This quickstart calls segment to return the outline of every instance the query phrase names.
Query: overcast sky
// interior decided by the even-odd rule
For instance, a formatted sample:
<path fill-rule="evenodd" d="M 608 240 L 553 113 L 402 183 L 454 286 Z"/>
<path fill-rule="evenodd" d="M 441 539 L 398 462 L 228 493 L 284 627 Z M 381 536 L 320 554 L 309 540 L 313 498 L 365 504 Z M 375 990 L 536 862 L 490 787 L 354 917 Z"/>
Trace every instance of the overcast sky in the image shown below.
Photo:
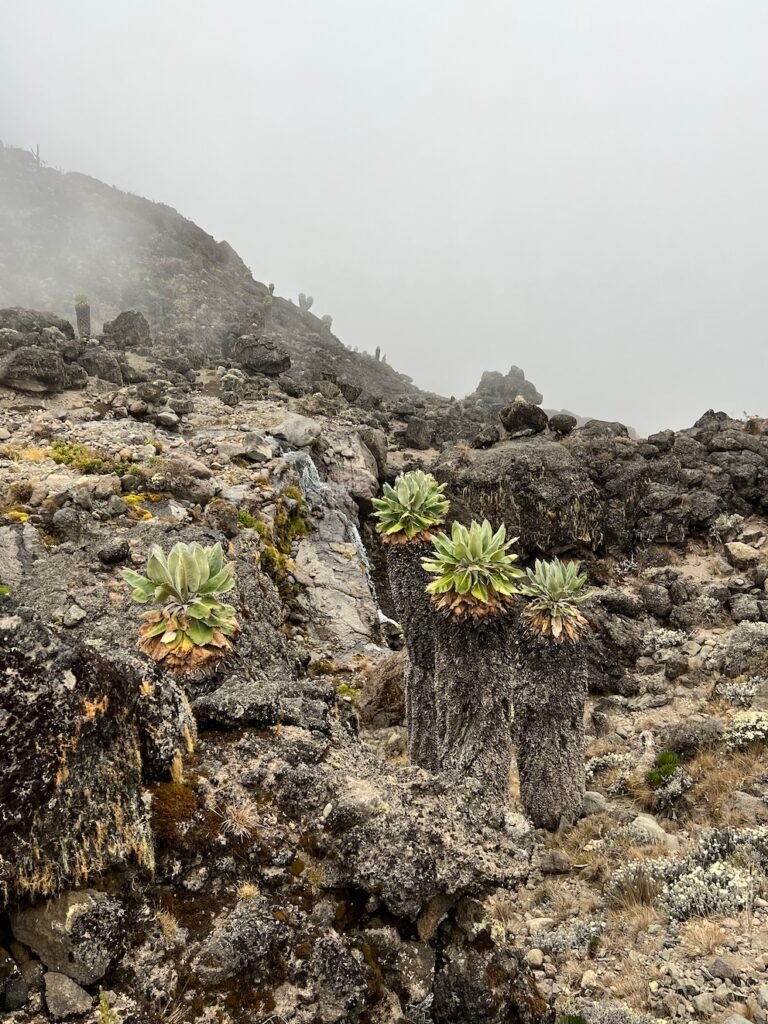
<path fill-rule="evenodd" d="M 273 0 L 0 0 L 0 139 L 19 145 L 40 144 L 42 159 L 169 204 L 238 250 L 259 280 L 275 282 L 278 294 L 312 293 L 316 312 L 334 314 L 334 329 L 346 343 L 371 350 L 377 345 L 421 386 L 457 396 L 473 390 L 482 370 L 519 364 L 544 394 L 545 405 L 630 423 L 643 431 L 688 425 L 708 407 L 768 415 L 768 59 L 768 3 L 761 0 Z"/>

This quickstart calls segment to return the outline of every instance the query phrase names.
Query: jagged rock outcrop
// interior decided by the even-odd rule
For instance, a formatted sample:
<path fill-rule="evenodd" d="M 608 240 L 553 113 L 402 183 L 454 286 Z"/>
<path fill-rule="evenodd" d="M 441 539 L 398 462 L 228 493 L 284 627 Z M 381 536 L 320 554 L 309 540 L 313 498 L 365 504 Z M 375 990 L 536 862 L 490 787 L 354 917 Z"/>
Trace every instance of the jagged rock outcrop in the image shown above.
<path fill-rule="evenodd" d="M 123 373 L 119 360 L 114 353 L 99 345 L 89 345 L 78 357 L 78 363 L 86 372 L 90 376 L 96 377 L 120 386 L 123 384 Z"/>
<path fill-rule="evenodd" d="M 242 259 L 226 241 L 219 242 L 170 207 L 128 194 L 80 173 L 63 173 L 38 163 L 30 152 L 0 145 L 0 245 L 5 265 L 0 286 L 0 304 L 10 303 L 55 311 L 59 316 L 72 317 L 75 295 L 85 290 L 89 295 L 94 333 L 99 334 L 103 323 L 106 338 L 118 347 L 147 350 L 148 332 L 165 347 L 214 359 L 226 338 L 251 333 L 254 323 L 264 332 L 264 299 L 271 294 L 267 285 L 255 281 Z M 329 372 L 374 396 L 387 397 L 416 392 L 409 378 L 367 353 L 353 351 L 342 344 L 320 317 L 275 294 L 268 329 L 291 356 L 295 378 L 307 385 Z"/>
<path fill-rule="evenodd" d="M 53 314 L 24 308 L 20 306 L 0 309 L 0 330 L 11 330 L 24 335 L 36 334 L 42 337 L 49 328 L 53 328 L 69 340 L 75 340 L 74 329 L 69 321 Z"/>
<path fill-rule="evenodd" d="M 467 403 L 483 406 L 496 414 L 519 397 L 534 405 L 540 405 L 544 398 L 532 383 L 526 379 L 524 371 L 519 367 L 513 365 L 506 375 L 496 371 L 485 371 L 482 375 L 476 391 L 467 397 Z"/>

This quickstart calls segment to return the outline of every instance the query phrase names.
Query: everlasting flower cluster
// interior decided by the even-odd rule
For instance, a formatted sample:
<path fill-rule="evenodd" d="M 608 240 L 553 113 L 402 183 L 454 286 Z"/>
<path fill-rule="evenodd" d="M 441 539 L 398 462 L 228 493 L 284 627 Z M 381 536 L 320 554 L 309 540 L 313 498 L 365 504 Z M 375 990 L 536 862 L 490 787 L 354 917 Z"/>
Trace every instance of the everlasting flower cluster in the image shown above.
<path fill-rule="evenodd" d="M 658 810 L 664 809 L 668 810 L 672 808 L 680 797 L 693 787 L 693 778 L 679 766 L 668 780 L 654 791 L 654 808 Z"/>
<path fill-rule="evenodd" d="M 755 676 L 750 678 L 730 681 L 724 681 L 718 684 L 716 692 L 732 704 L 745 708 L 750 707 L 760 685 L 766 681 L 763 677 Z"/>
<path fill-rule="evenodd" d="M 590 779 L 614 769 L 624 769 L 631 770 L 634 765 L 631 755 L 624 753 L 609 753 L 590 758 L 587 762 L 585 768 L 587 778 Z"/>
<path fill-rule="evenodd" d="M 732 828 L 709 829 L 702 833 L 698 848 L 683 860 L 677 862 L 663 859 L 632 862 L 615 872 L 610 884 L 610 891 L 615 895 L 642 889 L 647 893 L 656 893 L 671 917 L 679 920 L 712 914 L 730 914 L 745 907 L 756 890 L 763 887 L 766 881 L 765 872 L 768 867 L 768 825 L 738 831 Z"/>
<path fill-rule="evenodd" d="M 727 723 L 724 735 L 724 739 L 727 746 L 732 749 L 739 749 L 755 743 L 768 743 L 768 712 L 752 710 L 747 710 L 735 714 L 731 720 Z"/>
<path fill-rule="evenodd" d="M 544 953 L 553 954 L 559 954 L 575 950 L 585 950 L 601 937 L 605 926 L 604 922 L 597 920 L 575 922 L 571 924 L 565 924 L 551 930 L 537 932 L 532 935 L 530 940 L 533 947 L 541 949 Z"/>
<path fill-rule="evenodd" d="M 687 634 L 680 630 L 674 630 L 660 628 L 652 629 L 643 636 L 641 642 L 644 650 L 654 653 L 668 648 L 679 647 L 688 640 Z"/>
<path fill-rule="evenodd" d="M 725 862 L 719 862 L 705 867 L 695 867 L 689 872 L 664 886 L 661 897 L 671 917 L 682 921 L 694 916 L 706 916 L 712 914 L 731 914 L 745 908 L 754 889 L 754 881 L 749 872 Z"/>

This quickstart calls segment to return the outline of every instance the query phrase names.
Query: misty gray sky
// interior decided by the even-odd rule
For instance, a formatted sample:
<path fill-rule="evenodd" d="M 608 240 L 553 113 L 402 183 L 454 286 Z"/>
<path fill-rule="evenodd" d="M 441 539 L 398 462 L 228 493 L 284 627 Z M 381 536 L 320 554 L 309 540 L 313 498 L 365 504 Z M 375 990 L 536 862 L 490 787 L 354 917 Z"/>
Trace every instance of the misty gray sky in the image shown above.
<path fill-rule="evenodd" d="M 42 159 L 173 206 L 240 252 L 258 280 L 275 282 L 278 294 L 313 293 L 316 312 L 334 314 L 334 329 L 347 344 L 384 349 L 391 363 L 427 388 L 459 396 L 473 390 L 482 370 L 519 364 L 544 394 L 545 404 L 633 424 L 642 431 L 689 425 L 707 407 L 768 415 L 766 380 L 768 324 L 768 60 L 768 4 L 761 0 L 369 0 L 27 0 L 3 0 L 0 46 L 0 138 L 17 145 L 40 144 Z"/>

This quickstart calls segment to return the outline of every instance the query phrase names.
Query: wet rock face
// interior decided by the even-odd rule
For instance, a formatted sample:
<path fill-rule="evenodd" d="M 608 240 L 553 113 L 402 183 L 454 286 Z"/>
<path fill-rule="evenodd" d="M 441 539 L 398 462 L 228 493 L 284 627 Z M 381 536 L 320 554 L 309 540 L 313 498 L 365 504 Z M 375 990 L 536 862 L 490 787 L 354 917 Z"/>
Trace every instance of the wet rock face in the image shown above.
<path fill-rule="evenodd" d="M 154 857 L 147 813 L 142 798 L 141 761 L 142 742 L 156 752 L 166 736 L 172 736 L 163 770 L 183 741 L 181 734 L 190 721 L 181 722 L 162 710 L 172 693 L 166 688 L 142 693 L 142 679 L 147 678 L 147 667 L 125 658 L 108 659 L 89 646 L 69 647 L 38 621 L 28 609 L 18 608 L 8 599 L 0 599 L 0 647 L 4 672 L 0 678 L 0 723 L 7 744 L 0 768 L 0 803 L 5 811 L 0 826 L 0 878 L 7 898 L 51 893 L 78 883 L 120 861 L 150 866 Z M 145 737 L 143 723 L 151 721 L 152 735 Z"/>

